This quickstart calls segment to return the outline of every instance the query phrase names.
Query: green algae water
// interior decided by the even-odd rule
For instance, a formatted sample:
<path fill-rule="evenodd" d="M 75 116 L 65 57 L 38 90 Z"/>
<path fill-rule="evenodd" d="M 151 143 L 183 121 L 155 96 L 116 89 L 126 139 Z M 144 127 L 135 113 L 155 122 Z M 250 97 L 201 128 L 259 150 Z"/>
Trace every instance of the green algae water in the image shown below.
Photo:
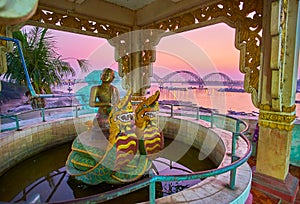
<path fill-rule="evenodd" d="M 79 182 L 67 174 L 65 168 L 65 163 L 70 152 L 71 147 L 71 143 L 67 143 L 44 151 L 39 154 L 32 157 L 21 162 L 0 177 L 0 202 L 25 202 L 33 198 L 34 196 L 39 195 L 42 203 L 49 202 L 64 202 L 76 199 L 99 194 L 105 192 L 126 186 L 122 185 L 100 184 L 96 186 L 89 186 Z M 153 169 L 156 173 L 161 175 L 168 174 L 183 174 L 210 169 L 216 167 L 211 160 L 207 159 L 203 160 L 198 160 L 199 150 L 192 147 L 177 161 L 172 161 L 172 155 L 163 155 L 153 161 Z M 197 179 L 198 180 L 174 182 L 164 182 L 156 184 L 156 196 L 160 197 L 172 194 L 185 189 L 201 181 Z M 142 189 L 121 197 L 105 202 L 106 203 L 124 203 L 124 199 L 128 203 L 135 203 L 149 200 L 149 190 L 147 186 L 146 188 Z M 173 146 L 175 142 L 175 149 L 182 148 L 184 144 L 177 141 L 165 140 L 165 147 L 172 142 Z M 144 178 L 148 176 L 146 174 Z"/>

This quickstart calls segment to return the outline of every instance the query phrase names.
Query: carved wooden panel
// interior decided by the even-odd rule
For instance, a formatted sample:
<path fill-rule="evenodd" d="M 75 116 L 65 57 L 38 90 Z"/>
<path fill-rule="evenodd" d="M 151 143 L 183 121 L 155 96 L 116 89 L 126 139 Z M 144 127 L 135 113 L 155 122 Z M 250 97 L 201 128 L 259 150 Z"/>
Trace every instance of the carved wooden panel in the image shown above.
<path fill-rule="evenodd" d="M 64 13 L 47 8 L 43 8 L 39 7 L 36 12 L 34 16 L 26 23 L 39 26 L 51 28 L 55 29 L 62 30 L 89 35 L 101 37 L 109 39 L 122 34 L 130 31 L 131 28 L 120 25 L 115 25 L 109 22 L 102 21 L 95 19 L 90 18 L 86 16 L 78 16 L 70 14 Z"/>

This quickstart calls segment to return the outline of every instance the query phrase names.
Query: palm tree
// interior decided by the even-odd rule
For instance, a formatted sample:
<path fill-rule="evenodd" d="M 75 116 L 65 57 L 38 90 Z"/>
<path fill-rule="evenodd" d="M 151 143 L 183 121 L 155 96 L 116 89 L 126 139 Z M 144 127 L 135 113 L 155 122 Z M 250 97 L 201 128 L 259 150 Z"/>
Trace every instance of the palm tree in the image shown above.
<path fill-rule="evenodd" d="M 48 33 L 47 34 L 48 29 L 36 27 L 34 27 L 28 32 L 17 31 L 13 33 L 13 38 L 17 39 L 21 42 L 21 46 L 31 82 L 34 89 L 37 94 L 47 93 L 48 94 L 52 93 L 51 88 L 52 85 L 60 84 L 65 76 L 75 76 L 75 71 L 56 51 L 54 36 Z M 7 59 L 8 71 L 2 76 L 8 81 L 27 86 L 26 76 L 21 61 L 19 50 L 15 47 L 12 52 L 7 54 Z M 44 98 L 35 98 L 32 104 L 33 108 L 38 108 L 45 107 Z M 83 71 L 87 71 L 87 60 L 76 60 Z"/>

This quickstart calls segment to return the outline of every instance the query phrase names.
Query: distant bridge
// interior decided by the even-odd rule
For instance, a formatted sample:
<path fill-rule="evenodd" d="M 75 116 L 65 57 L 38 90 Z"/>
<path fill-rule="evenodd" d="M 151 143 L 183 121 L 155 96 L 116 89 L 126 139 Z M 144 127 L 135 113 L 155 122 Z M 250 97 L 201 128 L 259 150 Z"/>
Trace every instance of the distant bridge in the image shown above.
<path fill-rule="evenodd" d="M 160 87 L 164 87 L 164 84 L 168 83 L 172 84 L 176 83 L 185 84 L 196 85 L 200 88 L 202 88 L 205 86 L 235 86 L 242 85 L 240 81 L 234 81 L 227 75 L 223 73 L 219 72 L 211 73 L 207 75 L 202 78 L 198 75 L 192 72 L 183 70 L 181 71 L 175 71 L 168 74 L 162 78 L 157 75 L 153 73 L 153 75 L 151 79 L 151 83 L 158 83 Z"/>
<path fill-rule="evenodd" d="M 192 86 L 197 86 L 200 88 L 202 88 L 206 86 L 241 86 L 243 85 L 243 81 L 234 81 L 227 75 L 223 73 L 219 72 L 211 73 L 204 76 L 203 78 L 196 74 L 192 72 L 184 70 L 180 70 L 182 71 L 176 71 L 172 72 L 161 78 L 161 77 L 154 73 L 152 77 L 151 78 L 151 83 L 155 83 L 159 84 L 160 87 L 164 87 L 165 84 L 186 84 Z M 65 83 L 63 84 L 77 83 L 86 83 L 86 81 L 84 80 L 79 80 L 73 81 L 67 80 L 63 82 Z M 89 83 L 94 84 L 96 84 L 100 82 L 98 81 L 89 81 Z"/>

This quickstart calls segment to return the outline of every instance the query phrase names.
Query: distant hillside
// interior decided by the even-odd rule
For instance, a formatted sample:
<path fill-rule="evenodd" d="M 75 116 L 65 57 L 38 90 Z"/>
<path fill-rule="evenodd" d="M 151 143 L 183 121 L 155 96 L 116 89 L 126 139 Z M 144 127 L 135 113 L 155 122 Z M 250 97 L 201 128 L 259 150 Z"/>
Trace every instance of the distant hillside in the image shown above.
<path fill-rule="evenodd" d="M 10 100 L 21 99 L 22 99 L 23 96 L 24 98 L 24 94 L 27 89 L 27 87 L 7 82 L 1 81 L 0 101 L 0 104 L 2 104 Z"/>

